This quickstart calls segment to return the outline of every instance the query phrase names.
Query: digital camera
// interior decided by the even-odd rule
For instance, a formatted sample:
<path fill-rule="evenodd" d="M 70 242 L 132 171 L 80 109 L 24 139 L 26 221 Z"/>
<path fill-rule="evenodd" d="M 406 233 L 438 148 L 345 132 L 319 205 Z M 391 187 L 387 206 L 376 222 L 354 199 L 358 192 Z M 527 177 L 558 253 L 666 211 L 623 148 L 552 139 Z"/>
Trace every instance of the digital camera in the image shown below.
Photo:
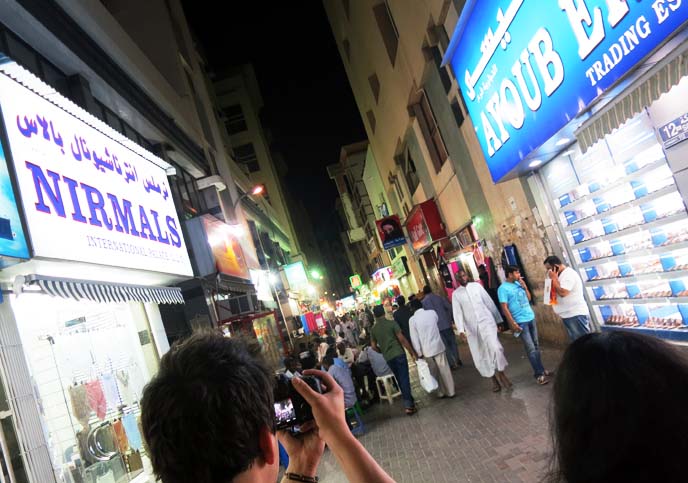
<path fill-rule="evenodd" d="M 283 375 L 281 375 L 276 378 L 274 393 L 274 407 L 275 429 L 288 429 L 294 432 L 298 432 L 302 424 L 313 419 L 312 408 L 308 403 L 293 386 L 291 380 Z M 302 376 L 301 378 L 310 388 L 319 393 L 323 393 L 320 380 L 313 376 Z"/>

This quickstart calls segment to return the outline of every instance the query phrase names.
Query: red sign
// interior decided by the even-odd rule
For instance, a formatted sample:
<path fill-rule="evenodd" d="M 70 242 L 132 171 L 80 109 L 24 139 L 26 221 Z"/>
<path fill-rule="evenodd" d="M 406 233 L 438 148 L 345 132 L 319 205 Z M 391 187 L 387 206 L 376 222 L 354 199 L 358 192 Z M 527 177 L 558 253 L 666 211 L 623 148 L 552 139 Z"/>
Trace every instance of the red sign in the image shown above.
<path fill-rule="evenodd" d="M 446 231 L 444 227 L 436 204 L 434 200 L 430 199 L 420 204 L 415 206 L 407 217 L 406 226 L 412 245 L 415 251 L 420 251 L 431 244 L 431 243 L 447 236 Z"/>

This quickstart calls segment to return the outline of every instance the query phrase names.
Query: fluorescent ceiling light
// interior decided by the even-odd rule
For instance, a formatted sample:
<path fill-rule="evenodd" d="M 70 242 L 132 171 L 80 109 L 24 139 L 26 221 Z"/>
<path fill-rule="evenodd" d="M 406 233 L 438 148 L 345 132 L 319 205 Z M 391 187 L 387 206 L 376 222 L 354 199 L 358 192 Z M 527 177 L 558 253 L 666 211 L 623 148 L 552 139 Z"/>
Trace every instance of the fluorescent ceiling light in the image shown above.
<path fill-rule="evenodd" d="M 555 145 L 558 146 L 563 146 L 567 144 L 571 141 L 570 138 L 568 138 L 564 137 L 556 142 Z"/>
<path fill-rule="evenodd" d="M 529 163 L 529 167 L 534 168 L 542 164 L 542 160 L 537 159 L 535 160 L 534 160 Z"/>

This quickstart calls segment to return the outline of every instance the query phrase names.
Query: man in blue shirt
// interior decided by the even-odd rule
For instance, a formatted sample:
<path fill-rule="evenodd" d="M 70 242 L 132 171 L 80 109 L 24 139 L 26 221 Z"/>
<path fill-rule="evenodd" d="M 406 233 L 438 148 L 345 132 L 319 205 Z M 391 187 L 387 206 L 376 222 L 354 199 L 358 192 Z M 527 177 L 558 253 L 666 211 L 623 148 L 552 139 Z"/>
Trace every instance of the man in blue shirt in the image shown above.
<path fill-rule="evenodd" d="M 426 285 L 423 289 L 424 295 L 422 299 L 423 310 L 434 310 L 439 318 L 437 324 L 441 337 L 446 349 L 446 355 L 449 365 L 453 369 L 463 365 L 460 359 L 456 337 L 454 333 L 453 316 L 451 303 L 445 298 L 433 293 L 430 287 Z"/>
<path fill-rule="evenodd" d="M 509 266 L 505 268 L 506 281 L 498 288 L 498 298 L 507 321 L 515 336 L 521 338 L 530 363 L 533 368 L 535 377 L 540 385 L 548 384 L 551 373 L 544 369 L 539 348 L 535 315 L 530 305 L 531 295 L 525 283 L 521 278 L 519 267 Z"/>

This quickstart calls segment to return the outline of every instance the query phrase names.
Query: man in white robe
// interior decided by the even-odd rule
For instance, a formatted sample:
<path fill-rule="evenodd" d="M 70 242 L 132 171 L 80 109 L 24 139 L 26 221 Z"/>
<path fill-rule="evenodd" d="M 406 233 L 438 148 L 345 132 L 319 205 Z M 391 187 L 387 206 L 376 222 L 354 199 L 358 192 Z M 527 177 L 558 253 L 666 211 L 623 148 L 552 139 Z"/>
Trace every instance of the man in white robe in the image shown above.
<path fill-rule="evenodd" d="M 462 269 L 455 274 L 460 285 L 454 292 L 452 298 L 452 306 L 455 324 L 459 333 L 460 340 L 467 340 L 475 366 L 482 376 L 492 378 L 494 392 L 500 391 L 502 387 L 509 389 L 512 385 L 504 372 L 508 364 L 504 354 L 503 348 L 498 338 L 497 324 L 502 321 L 502 316 L 487 292 L 479 283 L 469 282 L 468 276 Z"/>

